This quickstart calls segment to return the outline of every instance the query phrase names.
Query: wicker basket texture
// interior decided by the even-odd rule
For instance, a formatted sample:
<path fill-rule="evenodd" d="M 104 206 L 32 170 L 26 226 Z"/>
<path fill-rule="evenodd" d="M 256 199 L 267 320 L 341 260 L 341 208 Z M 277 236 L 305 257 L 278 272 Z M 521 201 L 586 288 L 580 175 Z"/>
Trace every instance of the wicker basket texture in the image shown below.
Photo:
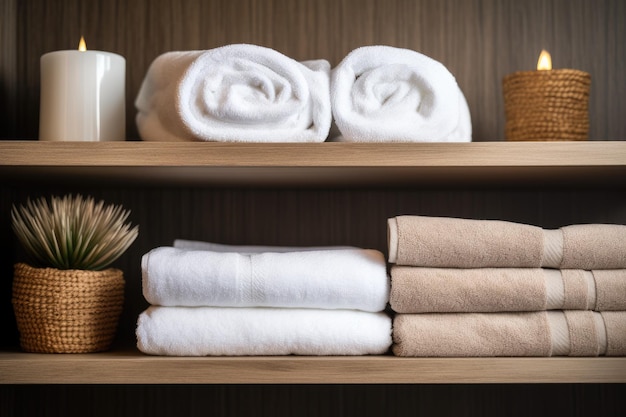
<path fill-rule="evenodd" d="M 510 141 L 582 141 L 588 139 L 589 131 L 589 114 L 588 107 L 591 78 L 589 73 L 583 71 L 566 69 L 558 69 L 549 71 L 530 71 L 518 72 L 507 75 L 503 80 L 504 103 L 506 120 L 505 127 L 505 138 Z"/>
<path fill-rule="evenodd" d="M 110 347 L 115 335 L 124 300 L 124 280 L 122 271 L 114 268 L 98 271 L 76 270 L 61 270 L 53 268 L 35 268 L 23 263 L 17 263 L 14 269 L 13 294 L 13 303 L 22 349 L 29 352 L 48 353 L 81 353 L 105 351 Z"/>

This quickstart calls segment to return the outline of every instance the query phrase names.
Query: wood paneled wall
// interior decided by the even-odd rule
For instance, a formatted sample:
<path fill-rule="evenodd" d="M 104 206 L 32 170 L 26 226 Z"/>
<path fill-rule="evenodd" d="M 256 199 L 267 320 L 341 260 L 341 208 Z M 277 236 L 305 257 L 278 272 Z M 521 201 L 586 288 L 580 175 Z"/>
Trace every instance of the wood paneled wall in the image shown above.
<path fill-rule="evenodd" d="M 619 0 L 60 0 L 0 0 L 0 139 L 33 139 L 38 137 L 39 86 L 39 57 L 49 51 L 75 48 L 81 35 L 85 36 L 89 48 L 116 52 L 127 58 L 127 130 L 129 138 L 137 139 L 132 101 L 153 58 L 166 51 L 210 48 L 242 41 L 270 47 L 296 59 L 327 58 L 334 66 L 351 50 L 362 45 L 383 44 L 414 49 L 443 62 L 456 77 L 467 98 L 472 114 L 475 141 L 503 140 L 504 126 L 501 80 L 509 72 L 533 69 L 541 48 L 550 50 L 555 66 L 588 70 L 592 75 L 590 111 L 592 140 L 626 140 L 626 47 L 626 2 Z M 163 188 L 80 188 L 66 184 L 10 184 L 0 177 L 0 312 L 4 325 L 0 338 L 0 346 L 17 347 L 17 333 L 11 306 L 12 263 L 25 259 L 10 228 L 10 206 L 34 196 L 81 192 L 132 210 L 131 221 L 141 226 L 138 240 L 117 263 L 127 278 L 126 303 L 118 335 L 119 344 L 133 344 L 136 316 L 147 305 L 141 294 L 140 255 L 175 238 L 203 239 L 232 244 L 307 245 L 347 244 L 386 250 L 385 218 L 401 214 L 420 214 L 502 219 L 530 223 L 549 228 L 581 222 L 626 222 L 626 196 L 623 189 L 470 189 L 336 190 Z M 515 416 L 593 415 L 612 416 L 623 414 L 624 385 L 444 386 L 172 386 L 12 386 L 0 386 L 0 416 L 46 415 L 50 416 L 281 415 L 364 416 L 506 415 Z"/>
<path fill-rule="evenodd" d="M 9 187 L 0 187 L 0 236 L 6 236 L 0 242 L 0 275 L 10 279 L 0 280 L 0 316 L 11 317 L 0 336 L 0 346 L 16 346 L 18 341 L 11 303 L 11 279 L 14 261 L 28 261 L 11 229 L 10 212 L 12 204 L 24 204 L 28 198 L 80 192 L 111 204 L 120 204 L 131 211 L 130 222 L 139 225 L 139 236 L 130 248 L 114 265 L 124 271 L 126 281 L 124 310 L 117 336 L 117 344 L 125 346 L 134 346 L 136 318 L 149 306 L 142 295 L 141 278 L 141 256 L 156 247 L 170 245 L 179 238 L 238 245 L 310 246 L 345 245 L 377 249 L 387 255 L 387 219 L 402 214 L 500 219 L 551 228 L 578 223 L 613 223 L 626 224 L 626 194 L 623 189 L 550 189 L 536 190 L 513 188 L 508 190 L 483 188 L 409 189 L 367 189 L 355 190 L 333 189 L 218 189 L 198 187 L 156 188 L 137 189 L 132 187 L 100 188 L 65 186 L 25 186 L 17 184 Z"/>
<path fill-rule="evenodd" d="M 270 47 L 298 60 L 324 58 L 335 65 L 352 49 L 363 45 L 384 44 L 417 50 L 442 62 L 456 77 L 467 98 L 471 110 L 475 141 L 503 140 L 504 134 L 504 115 L 501 83 L 504 76 L 513 71 L 534 69 L 541 48 L 551 51 L 555 68 L 574 68 L 590 72 L 592 76 L 590 108 L 591 124 L 590 138 L 597 140 L 618 140 L 626 138 L 626 126 L 624 122 L 626 89 L 626 3 L 620 0 L 250 0 L 2 0 L 1 100 L 2 106 L 0 138 L 36 138 L 38 134 L 39 86 L 39 57 L 49 51 L 75 48 L 81 35 L 85 36 L 89 48 L 117 52 L 127 59 L 127 133 L 130 139 L 138 138 L 133 102 L 150 62 L 161 53 L 174 50 L 207 49 L 227 44 L 245 42 Z"/>
<path fill-rule="evenodd" d="M 211 385 L 201 386 L 79 386 L 15 386 L 0 390 L 0 415 L 15 417 L 45 416 L 50 417 L 148 417 L 157 416 L 180 417 L 253 417 L 343 417 L 347 416 L 366 417 L 435 417 L 440 416 L 469 417 L 502 416 L 511 417 L 623 417 L 624 387 L 619 385 L 583 385 L 579 384 L 559 385 L 552 384 L 530 385 L 506 384 L 486 385 L 462 385 L 282 385 L 256 386 Z M 50 403 L 60 403 L 63 407 L 50 407 Z"/>

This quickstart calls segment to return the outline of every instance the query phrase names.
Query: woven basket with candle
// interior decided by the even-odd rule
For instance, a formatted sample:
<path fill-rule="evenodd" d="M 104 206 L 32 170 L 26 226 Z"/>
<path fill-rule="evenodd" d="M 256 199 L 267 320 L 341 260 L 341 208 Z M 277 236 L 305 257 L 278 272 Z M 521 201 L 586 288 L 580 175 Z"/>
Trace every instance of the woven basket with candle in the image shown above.
<path fill-rule="evenodd" d="M 503 81 L 504 102 L 506 119 L 505 130 L 505 138 L 510 141 L 580 141 L 588 139 L 589 129 L 589 116 L 588 105 L 591 80 L 590 74 L 583 71 L 569 69 L 545 70 L 517 72 L 507 75 Z"/>
<path fill-rule="evenodd" d="M 21 262 L 14 266 L 13 303 L 22 349 L 29 352 L 50 353 L 79 353 L 105 351 L 109 348 L 114 338 L 124 299 L 124 281 L 122 270 L 109 267 L 134 241 L 138 233 L 137 226 L 133 228 L 124 223 L 129 214 L 118 206 L 104 206 L 104 202 L 96 203 L 90 198 L 67 196 L 63 198 L 52 198 L 50 204 L 43 198 L 35 202 L 29 200 L 26 206 L 12 207 L 13 228 L 35 267 Z"/>

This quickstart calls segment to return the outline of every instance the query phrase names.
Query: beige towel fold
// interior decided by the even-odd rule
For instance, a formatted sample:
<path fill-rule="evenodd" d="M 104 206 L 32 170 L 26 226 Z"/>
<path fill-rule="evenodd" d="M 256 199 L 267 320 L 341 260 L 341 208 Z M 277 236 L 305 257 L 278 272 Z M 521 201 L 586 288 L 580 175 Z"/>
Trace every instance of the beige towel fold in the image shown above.
<path fill-rule="evenodd" d="M 533 268 L 430 268 L 399 266 L 393 265 L 391 269 L 391 283 L 390 300 L 391 308 L 398 313 L 463 312 L 509 312 L 555 310 L 582 310 L 613 311 L 626 310 L 626 269 L 585 271 L 581 270 L 560 270 Z"/>
<path fill-rule="evenodd" d="M 601 314 L 603 319 L 606 331 L 607 340 L 606 355 L 609 356 L 626 356 L 626 312 L 602 312 Z"/>
<path fill-rule="evenodd" d="M 537 226 L 496 220 L 481 220 L 439 217 L 415 216 L 399 216 L 388 219 L 388 234 L 389 262 L 400 265 L 434 267 L 476 268 L 493 267 L 507 267 L 581 269 L 626 269 L 626 225 L 594 224 L 568 226 L 555 230 L 545 230 Z"/>
<path fill-rule="evenodd" d="M 626 312 L 559 311 L 543 312 L 498 313 L 400 314 L 395 317 L 393 324 L 393 353 L 398 356 L 413 357 L 483 357 L 508 356 L 626 356 Z"/>
<path fill-rule="evenodd" d="M 596 329 L 594 314 L 590 314 L 586 311 L 564 311 L 570 338 L 570 347 L 569 356 L 598 356 L 600 348 L 598 340 L 598 334 L 601 329 Z"/>
<path fill-rule="evenodd" d="M 576 225 L 566 226 L 560 229 L 563 234 L 563 257 L 560 268 L 577 269 L 617 269 L 626 267 L 626 225 L 591 224 Z"/>
<path fill-rule="evenodd" d="M 455 357 L 526 356 L 550 356 L 551 350 L 549 323 L 545 312 L 535 312 L 531 313 L 490 313 L 426 314 L 396 315 L 393 324 L 393 353 L 398 356 L 419 357 Z"/>
<path fill-rule="evenodd" d="M 594 270 L 593 274 L 595 282 L 596 293 L 596 304 L 595 309 L 601 311 L 613 311 L 626 310 L 626 270 L 620 269 L 615 270 Z"/>
<path fill-rule="evenodd" d="M 393 310 L 399 313 L 456 312 L 536 311 L 546 309 L 547 293 L 543 269 L 533 268 L 485 268 L 475 269 L 429 268 L 391 266 L 391 282 L 390 303 Z"/>
<path fill-rule="evenodd" d="M 543 230 L 539 227 L 494 220 L 477 220 L 437 217 L 415 216 L 399 216 L 389 220 L 389 262 L 404 265 L 434 267 L 452 267 L 471 268 L 508 266 L 541 268 L 543 249 Z"/>

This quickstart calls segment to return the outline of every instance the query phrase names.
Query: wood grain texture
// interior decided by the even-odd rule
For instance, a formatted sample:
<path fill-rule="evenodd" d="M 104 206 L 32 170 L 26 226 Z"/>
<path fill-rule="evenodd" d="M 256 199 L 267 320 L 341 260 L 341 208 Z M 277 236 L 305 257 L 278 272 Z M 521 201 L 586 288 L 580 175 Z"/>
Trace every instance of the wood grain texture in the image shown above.
<path fill-rule="evenodd" d="M 15 84 L 16 94 L 7 96 L 15 109 L 17 138 L 31 139 L 38 137 L 39 59 L 43 53 L 61 49 L 74 49 L 81 35 L 85 36 L 89 48 L 119 53 L 127 59 L 127 133 L 130 139 L 138 138 L 133 102 L 149 65 L 159 54 L 174 50 L 207 49 L 231 43 L 250 43 L 271 47 L 297 60 L 325 58 L 335 65 L 355 47 L 374 44 L 384 44 L 417 50 L 442 62 L 456 77 L 467 98 L 473 118 L 474 141 L 502 140 L 504 136 L 504 117 L 501 79 L 510 72 L 533 69 L 540 51 L 543 47 L 552 53 L 555 68 L 572 68 L 590 72 L 592 76 L 590 111 L 591 126 L 590 138 L 597 140 L 623 140 L 626 136 L 626 126 L 622 119 L 626 106 L 621 98 L 626 96 L 626 51 L 622 43 L 626 36 L 626 4 L 620 0 L 526 0 L 325 0 L 132 0 L 66 0 L 55 2 L 40 0 L 20 0 L 15 11 L 17 46 L 0 52 L 5 57 L 16 55 L 16 72 L 9 76 L 9 83 Z M 4 126 L 0 138 L 16 138 Z"/>
<path fill-rule="evenodd" d="M 309 384 L 313 383 L 334 384 L 355 384 L 444 383 L 448 384 L 469 383 L 626 383 L 626 358 L 401 358 L 392 356 L 270 357 L 161 357 L 144 355 L 134 349 L 96 354 L 56 355 L 14 353 L 0 352 L 0 383 L 57 384 L 112 384 L 119 383 L 142 384 L 268 384 Z"/>
<path fill-rule="evenodd" d="M 266 386 L 252 385 L 156 385 L 144 386 L 59 385 L 43 386 L 21 385 L 0 388 L 0 414 L 10 416 L 85 417 L 108 416 L 184 416 L 188 417 L 211 416 L 235 417 L 248 416 L 342 417 L 347 416 L 371 417 L 428 416 L 467 416 L 547 417 L 560 416 L 583 417 L 593 416 L 616 417 L 623 415 L 623 400 L 626 390 L 625 385 L 571 384 L 539 384 L 533 385 L 513 384 L 455 385 L 303 385 L 277 384 Z"/>
<path fill-rule="evenodd" d="M 466 96 L 472 112 L 475 141 L 502 140 L 504 129 L 501 78 L 512 71 L 533 69 L 541 47 L 552 51 L 555 67 L 571 67 L 592 73 L 590 112 L 592 140 L 626 139 L 625 68 L 626 3 L 620 0 L 176 0 L 3 0 L 0 43 L 1 93 L 0 139 L 35 139 L 38 134 L 39 90 L 39 57 L 49 51 L 75 48 L 81 34 L 87 38 L 88 48 L 118 52 L 127 58 L 127 131 L 130 139 L 138 138 L 132 104 L 149 64 L 161 53 L 173 50 L 206 49 L 230 43 L 247 42 L 272 47 L 296 59 L 326 58 L 335 66 L 350 50 L 363 45 L 384 44 L 415 49 L 443 62 L 455 75 Z M 402 214 L 415 214 L 503 219 L 534 224 L 549 228 L 580 222 L 626 222 L 626 196 L 622 188 L 544 187 L 541 180 L 524 188 L 487 189 L 461 186 L 443 189 L 425 189 L 417 185 L 393 190 L 382 188 L 349 189 L 249 188 L 214 188 L 203 185 L 142 186 L 113 184 L 67 183 L 67 178 L 27 184 L 4 181 L 0 187 L 0 275 L 0 316 L 4 317 L 0 345 L 16 348 L 17 337 L 11 304 L 12 263 L 25 258 L 10 227 L 10 205 L 40 196 L 78 191 L 131 209 L 131 221 L 140 225 L 140 237 L 117 263 L 128 279 L 125 308 L 118 334 L 118 344 L 133 344 L 136 316 L 147 306 L 141 294 L 139 260 L 144 252 L 180 237 L 234 244 L 303 245 L 349 244 L 386 250 L 386 217 Z M 622 416 L 626 384 L 574 384 L 382 385 L 191 385 L 4 385 L 0 387 L 0 416 L 97 416 L 206 416 L 382 416 L 486 415 L 501 416 Z M 119 369 L 117 376 L 131 375 L 128 369 Z"/>
<path fill-rule="evenodd" d="M 626 165 L 626 145 L 625 141 L 579 142 L 516 142 L 494 143 L 391 143 L 387 144 L 359 143 L 287 143 L 243 144 L 208 142 L 72 142 L 7 141 L 0 143 L 0 167 L 70 167 L 151 167 L 155 173 L 161 167 L 273 167 L 317 167 L 321 168 L 362 167 L 369 169 L 377 167 L 400 167 L 423 166 L 448 168 L 485 167 L 566 167 L 621 166 Z"/>
<path fill-rule="evenodd" d="M 626 186 L 626 142 L 510 142 L 464 143 L 377 144 L 353 143 L 289 144 L 158 143 L 150 142 L 78 142 L 0 141 L 0 181 L 10 182 L 23 181 L 42 183 L 68 182 L 93 184 L 184 185 L 264 187 L 383 187 L 490 186 L 531 186 L 537 183 L 572 187 L 589 186 Z"/>
<path fill-rule="evenodd" d="M 328 189 L 268 188 L 215 188 L 199 186 L 138 187 L 121 185 L 94 187 L 89 184 L 73 185 L 65 180 L 54 184 L 24 186 L 20 183 L 0 187 L 0 233 L 7 238 L 0 240 L 2 259 L 0 272 L 6 277 L 11 277 L 13 263 L 27 260 L 10 227 L 10 212 L 12 204 L 24 204 L 28 198 L 81 192 L 112 204 L 121 204 L 131 212 L 130 221 L 139 225 L 139 236 L 127 252 L 114 265 L 123 270 L 126 281 L 125 300 L 117 341 L 121 345 L 134 344 L 136 318 L 148 306 L 142 294 L 140 260 L 143 254 L 158 246 L 169 245 L 177 238 L 208 241 L 227 244 L 243 244 L 299 246 L 350 245 L 387 252 L 387 218 L 404 214 L 413 214 L 506 220 L 552 228 L 579 223 L 626 223 L 626 194 L 623 187 L 601 188 L 540 187 L 522 188 L 449 187 L 440 189 L 413 187 L 401 188 Z M 5 332 L 0 334 L 0 346 L 17 346 L 17 337 L 11 304 L 11 279 L 0 280 L 0 306 L 3 317 L 10 317 Z"/>
<path fill-rule="evenodd" d="M 16 123 L 17 83 L 17 50 L 18 46 L 17 37 L 17 0 L 2 0 L 0 3 L 0 127 L 0 139 L 9 138 L 13 135 L 18 135 Z"/>

